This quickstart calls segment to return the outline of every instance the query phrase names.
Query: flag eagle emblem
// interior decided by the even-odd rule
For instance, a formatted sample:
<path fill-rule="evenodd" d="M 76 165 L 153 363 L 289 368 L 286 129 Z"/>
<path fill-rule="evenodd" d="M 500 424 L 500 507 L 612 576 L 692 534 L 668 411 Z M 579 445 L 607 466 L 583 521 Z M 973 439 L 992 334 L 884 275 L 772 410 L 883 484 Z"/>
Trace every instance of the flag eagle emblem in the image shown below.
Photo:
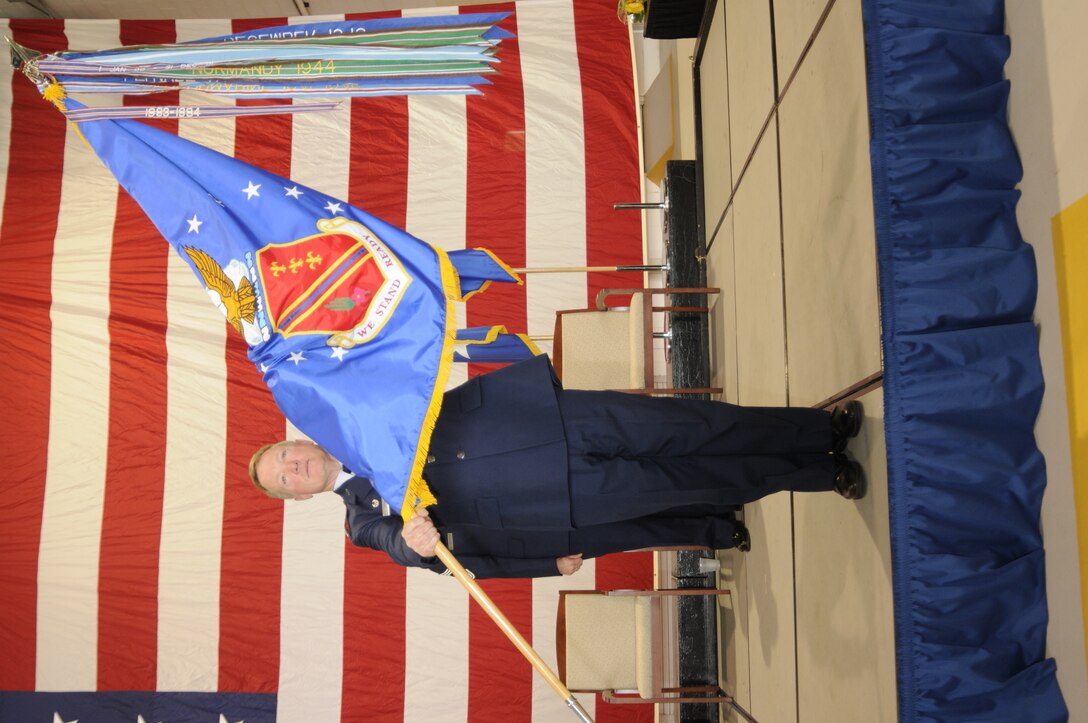
<path fill-rule="evenodd" d="M 238 333 L 244 334 L 242 321 L 253 323 L 256 311 L 256 299 L 253 287 L 249 280 L 242 276 L 236 285 L 230 278 L 226 272 L 209 254 L 195 247 L 183 247 L 186 254 L 192 261 L 212 299 L 224 314 L 228 322 Z"/>

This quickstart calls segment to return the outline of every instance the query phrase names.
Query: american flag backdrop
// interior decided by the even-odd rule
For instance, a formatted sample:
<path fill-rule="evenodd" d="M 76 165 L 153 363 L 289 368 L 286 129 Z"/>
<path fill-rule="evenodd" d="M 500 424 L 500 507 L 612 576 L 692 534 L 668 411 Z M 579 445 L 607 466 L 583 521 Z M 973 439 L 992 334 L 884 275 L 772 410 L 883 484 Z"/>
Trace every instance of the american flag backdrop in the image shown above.
<path fill-rule="evenodd" d="M 248 360 L 244 340 L 229 330 L 194 276 L 54 108 L 6 64 L 0 64 L 0 435 L 6 468 L 0 510 L 0 722 L 176 721 L 314 723 L 337 721 L 566 721 L 571 713 L 451 578 L 395 566 L 383 555 L 346 544 L 341 500 L 333 495 L 287 504 L 258 496 L 247 479 L 246 462 L 256 446 L 294 434 Z M 162 128 L 341 198 L 446 249 L 486 246 L 513 267 L 641 263 L 642 243 L 638 214 L 612 211 L 612 202 L 638 198 L 637 128 L 628 37 L 611 0 L 530 0 L 482 7 L 516 12 L 502 24 L 517 37 L 503 42 L 501 72 L 483 96 L 356 99 L 327 114 L 155 122 Z M 651 586 L 651 560 L 646 552 L 590 560 L 574 578 L 484 581 L 484 587 L 546 660 L 554 661 L 554 620 L 558 589 Z M 0 30 L 25 46 L 44 51 L 191 40 L 293 21 L 269 20 L 146 21 L 0 21 Z M 556 309 L 585 307 L 601 287 L 638 284 L 630 275 L 531 275 L 523 288 L 496 286 L 458 309 L 460 326 L 504 323 L 511 331 L 550 334 Z M 651 720 L 653 711 L 597 706 L 597 721 Z M 452 385 L 483 370 L 455 365 Z M 185 93 L 154 102 L 195 104 Z M 96 97 L 93 105 L 120 105 L 120 97 Z"/>

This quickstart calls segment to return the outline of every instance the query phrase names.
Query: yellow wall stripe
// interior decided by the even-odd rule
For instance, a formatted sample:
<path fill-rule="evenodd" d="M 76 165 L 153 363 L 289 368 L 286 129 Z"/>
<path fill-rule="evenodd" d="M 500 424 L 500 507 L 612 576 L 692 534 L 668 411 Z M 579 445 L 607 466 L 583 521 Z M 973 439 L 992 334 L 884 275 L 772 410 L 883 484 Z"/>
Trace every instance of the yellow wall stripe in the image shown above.
<path fill-rule="evenodd" d="M 1076 510 L 1082 613 L 1086 630 L 1088 630 L 1088 292 L 1081 284 L 1088 279 L 1088 195 L 1052 217 L 1052 231 L 1061 321 L 1073 478 L 1074 501 Z"/>

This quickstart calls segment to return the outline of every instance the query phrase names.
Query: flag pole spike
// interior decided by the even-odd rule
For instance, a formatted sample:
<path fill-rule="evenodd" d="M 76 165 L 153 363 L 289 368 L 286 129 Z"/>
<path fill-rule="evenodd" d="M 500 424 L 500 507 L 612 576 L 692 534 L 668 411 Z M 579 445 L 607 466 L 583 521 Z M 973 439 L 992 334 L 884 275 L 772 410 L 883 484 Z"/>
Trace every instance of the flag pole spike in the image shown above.
<path fill-rule="evenodd" d="M 565 685 L 531 646 L 453 555 L 444 544 L 437 543 L 434 554 L 439 558 L 485 612 L 575 714 L 585 723 L 593 723 L 592 719 Z"/>
<path fill-rule="evenodd" d="M 21 45 L 13 40 L 6 34 L 0 35 L 7 43 L 10 49 L 12 67 L 22 72 L 36 82 L 41 78 L 41 74 L 37 71 L 36 66 L 32 62 L 42 55 L 41 53 Z"/>

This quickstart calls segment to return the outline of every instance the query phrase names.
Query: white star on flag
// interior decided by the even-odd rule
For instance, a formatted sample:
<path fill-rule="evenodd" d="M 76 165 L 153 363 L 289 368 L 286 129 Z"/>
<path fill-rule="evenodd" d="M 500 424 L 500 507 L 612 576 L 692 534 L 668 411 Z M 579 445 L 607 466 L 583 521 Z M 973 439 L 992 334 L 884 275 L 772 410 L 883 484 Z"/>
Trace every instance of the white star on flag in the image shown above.
<path fill-rule="evenodd" d="M 298 351 L 290 353 L 289 361 L 293 361 L 297 368 L 298 362 L 305 360 L 305 358 L 302 351 Z"/>
<path fill-rule="evenodd" d="M 331 213 L 340 213 L 342 210 L 341 204 L 335 202 L 330 201 L 324 208 Z"/>
<path fill-rule="evenodd" d="M 304 193 L 298 189 L 297 185 L 290 188 L 284 187 L 285 193 L 288 196 L 298 199 Z"/>
<path fill-rule="evenodd" d="M 199 233 L 199 228 L 204 222 L 199 220 L 194 212 L 193 218 L 187 220 L 189 227 L 187 233 L 193 233 L 191 232 Z"/>
<path fill-rule="evenodd" d="M 347 349 L 340 347 L 334 347 L 331 352 L 331 357 L 336 359 L 342 361 L 347 352 Z"/>
<path fill-rule="evenodd" d="M 255 196 L 260 196 L 258 190 L 261 186 L 261 184 L 254 184 L 250 180 L 247 187 L 240 190 L 247 194 L 247 200 L 251 200 Z"/>
<path fill-rule="evenodd" d="M 55 712 L 54 714 L 53 723 L 78 723 L 78 719 L 68 722 L 64 721 L 59 714 L 60 713 Z"/>

